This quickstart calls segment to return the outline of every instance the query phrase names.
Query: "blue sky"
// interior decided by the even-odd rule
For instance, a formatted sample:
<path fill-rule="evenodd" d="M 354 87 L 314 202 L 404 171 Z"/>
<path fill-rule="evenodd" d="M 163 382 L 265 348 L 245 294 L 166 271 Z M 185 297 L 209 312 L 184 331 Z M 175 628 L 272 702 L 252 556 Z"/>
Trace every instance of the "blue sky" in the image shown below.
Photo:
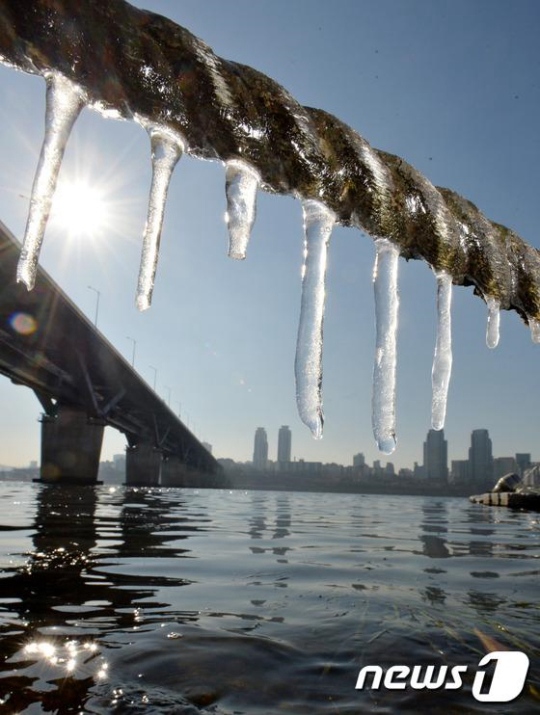
<path fill-rule="evenodd" d="M 90 285 L 101 292 L 99 329 L 129 359 L 136 339 L 136 368 L 151 385 L 157 369 L 157 389 L 200 438 L 213 444 L 216 456 L 251 459 L 255 427 L 266 426 L 274 459 L 280 424 L 291 426 L 294 456 L 308 460 L 351 463 L 353 453 L 363 451 L 369 461 L 388 458 L 378 453 L 371 431 L 371 389 L 374 337 L 372 273 L 374 253 L 372 241 L 357 230 L 336 228 L 329 251 L 324 352 L 325 437 L 316 442 L 296 415 L 294 357 L 299 308 L 303 235 L 300 204 L 291 198 L 259 194 L 257 219 L 245 262 L 227 259 L 223 166 L 183 157 L 176 170 L 170 190 L 152 308 L 141 315 L 133 304 L 150 176 L 149 143 L 144 131 L 133 123 L 112 121 L 86 110 L 78 121 L 67 150 L 61 176 L 66 180 L 81 174 L 105 191 L 112 214 L 106 235 L 76 237 L 51 224 L 45 238 L 41 264 L 92 320 L 97 296 Z M 142 0 L 133 4 L 167 15 L 205 40 L 221 56 L 254 66 L 284 85 L 301 103 L 330 111 L 352 126 L 373 145 L 402 156 L 436 184 L 452 188 L 476 203 L 488 217 L 513 228 L 528 242 L 540 247 L 540 142 L 538 130 L 540 102 L 540 5 L 533 0 L 336 0 L 332 3 L 315 0 L 229 0 Z M 540 346 L 533 346 L 528 331 L 515 313 L 502 314 L 500 346 L 494 351 L 485 348 L 486 307 L 468 288 L 454 289 L 454 365 L 445 431 L 452 459 L 465 458 L 472 429 L 488 427 L 498 456 L 529 450 L 537 460 Z M 400 262 L 400 328 L 398 348 L 397 451 L 389 458 L 399 467 L 422 461 L 422 443 L 430 426 L 431 366 L 435 336 L 435 280 L 426 264 Z M 43 133 L 44 80 L 0 66 L 0 154 L 0 218 L 20 238 L 24 231 L 27 203 Z M 39 403 L 31 392 L 0 379 L 0 464 L 24 464 L 39 457 Z M 104 444 L 104 458 L 124 450 L 125 438 L 111 431 Z"/>

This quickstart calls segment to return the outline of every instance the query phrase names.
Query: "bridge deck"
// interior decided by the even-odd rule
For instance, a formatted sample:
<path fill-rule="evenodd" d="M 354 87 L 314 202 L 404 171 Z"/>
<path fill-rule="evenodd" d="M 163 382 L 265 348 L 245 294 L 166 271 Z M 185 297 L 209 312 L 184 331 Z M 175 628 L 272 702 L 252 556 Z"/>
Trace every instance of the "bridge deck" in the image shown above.
<path fill-rule="evenodd" d="M 43 270 L 39 268 L 35 288 L 30 292 L 22 285 L 16 283 L 16 267 L 20 251 L 20 244 L 0 220 L 0 372 L 17 384 L 25 385 L 33 389 L 48 414 L 53 414 L 58 404 L 84 409 L 90 417 L 102 420 L 125 434 L 131 447 L 143 441 L 157 446 L 167 455 L 177 456 L 186 464 L 202 471 L 215 472 L 220 467 L 214 458 L 173 412 Z"/>

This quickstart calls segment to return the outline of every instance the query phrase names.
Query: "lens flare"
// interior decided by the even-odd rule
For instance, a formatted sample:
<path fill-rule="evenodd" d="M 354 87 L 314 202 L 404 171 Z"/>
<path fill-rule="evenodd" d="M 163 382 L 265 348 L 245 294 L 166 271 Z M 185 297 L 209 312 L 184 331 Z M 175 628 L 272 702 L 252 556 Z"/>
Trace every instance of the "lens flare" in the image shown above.
<path fill-rule="evenodd" d="M 9 324 L 14 331 L 25 336 L 32 335 L 38 328 L 37 322 L 33 316 L 27 313 L 21 312 L 16 312 L 9 319 Z"/>

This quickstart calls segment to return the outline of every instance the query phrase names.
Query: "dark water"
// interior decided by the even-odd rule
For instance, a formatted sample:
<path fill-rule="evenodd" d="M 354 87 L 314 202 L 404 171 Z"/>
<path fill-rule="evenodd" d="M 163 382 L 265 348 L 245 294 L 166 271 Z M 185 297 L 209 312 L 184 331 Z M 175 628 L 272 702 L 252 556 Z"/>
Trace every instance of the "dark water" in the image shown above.
<path fill-rule="evenodd" d="M 214 713 L 218 714 L 487 713 L 531 713 L 540 710 L 540 515 L 489 509 L 463 499 L 200 490 L 142 490 L 104 487 L 76 489 L 0 483 L 0 713 Z M 360 667 L 371 665 L 468 665 L 462 689 L 420 690 L 354 689 Z M 523 693 L 510 703 L 484 703 L 473 697 L 472 684 L 480 658 L 490 650 L 520 650 L 529 656 L 531 665 Z"/>

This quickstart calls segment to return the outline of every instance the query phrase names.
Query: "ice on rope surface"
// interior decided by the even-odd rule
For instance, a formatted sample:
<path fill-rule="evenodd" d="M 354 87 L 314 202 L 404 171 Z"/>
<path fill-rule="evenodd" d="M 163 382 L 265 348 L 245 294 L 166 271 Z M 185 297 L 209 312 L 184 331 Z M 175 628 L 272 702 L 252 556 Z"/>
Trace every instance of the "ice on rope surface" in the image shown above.
<path fill-rule="evenodd" d="M 399 248 L 388 240 L 379 238 L 375 241 L 376 255 L 373 276 L 375 303 L 376 331 L 376 345 L 373 380 L 372 421 L 374 436 L 380 451 L 390 455 L 396 448 L 395 423 L 396 382 L 396 356 L 399 298 L 398 291 L 398 270 Z"/>
<path fill-rule="evenodd" d="M 251 232 L 256 217 L 256 196 L 260 181 L 260 176 L 255 170 L 244 162 L 239 160 L 231 160 L 226 163 L 226 192 L 227 204 L 226 221 L 229 233 L 229 250 L 228 255 L 232 258 L 241 260 L 245 258 Z"/>
<path fill-rule="evenodd" d="M 500 302 L 495 298 L 488 297 L 487 300 L 488 312 L 488 316 L 486 336 L 486 343 L 489 348 L 494 348 L 498 346 L 500 335 Z"/>
<path fill-rule="evenodd" d="M 23 282 L 30 291 L 35 283 L 40 250 L 50 212 L 59 173 L 67 142 L 73 126 L 85 103 L 84 92 L 79 86 L 58 73 L 50 73 L 46 78 L 47 85 L 46 100 L 45 133 L 31 194 L 29 211 L 24 239 L 17 270 L 17 282 Z"/>
<path fill-rule="evenodd" d="M 147 217 L 144 233 L 143 244 L 137 291 L 136 303 L 139 310 L 145 310 L 150 306 L 159 255 L 159 248 L 167 195 L 173 171 L 184 150 L 184 142 L 180 136 L 165 128 L 154 124 L 146 124 L 146 128 L 150 136 L 152 155 L 152 178 Z"/>
<path fill-rule="evenodd" d="M 301 419 L 310 429 L 314 437 L 319 440 L 322 436 L 324 419 L 323 415 L 321 390 L 322 382 L 322 359 L 323 325 L 325 298 L 325 279 L 328 246 L 332 230 L 335 223 L 335 214 L 320 202 L 313 200 L 306 200 L 302 202 L 304 225 L 304 261 L 302 277 L 302 287 L 301 308 L 297 342 L 295 365 L 297 408 Z"/>
<path fill-rule="evenodd" d="M 444 427 L 447 405 L 447 399 L 452 367 L 451 307 L 452 297 L 452 279 L 450 275 L 444 272 L 437 272 L 436 276 L 437 280 L 437 335 L 432 370 L 432 413 L 431 420 L 433 429 L 440 430 Z"/>

